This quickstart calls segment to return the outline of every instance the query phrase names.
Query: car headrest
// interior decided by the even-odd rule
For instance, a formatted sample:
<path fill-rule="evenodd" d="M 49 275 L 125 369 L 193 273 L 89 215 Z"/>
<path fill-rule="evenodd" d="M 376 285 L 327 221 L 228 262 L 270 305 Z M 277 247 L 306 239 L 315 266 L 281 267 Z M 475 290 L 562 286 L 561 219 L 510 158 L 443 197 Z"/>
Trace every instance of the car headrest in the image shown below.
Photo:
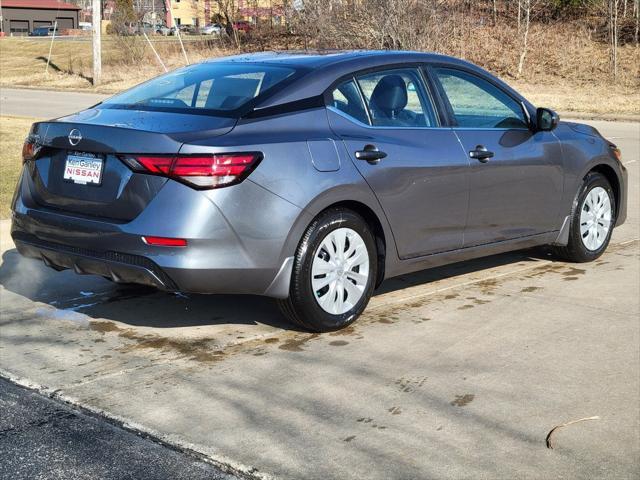
<path fill-rule="evenodd" d="M 370 103 L 374 109 L 379 109 L 386 113 L 396 113 L 402 110 L 406 107 L 408 101 L 407 90 L 405 82 L 401 76 L 396 74 L 390 74 L 381 78 L 374 89 L 370 99 Z"/>

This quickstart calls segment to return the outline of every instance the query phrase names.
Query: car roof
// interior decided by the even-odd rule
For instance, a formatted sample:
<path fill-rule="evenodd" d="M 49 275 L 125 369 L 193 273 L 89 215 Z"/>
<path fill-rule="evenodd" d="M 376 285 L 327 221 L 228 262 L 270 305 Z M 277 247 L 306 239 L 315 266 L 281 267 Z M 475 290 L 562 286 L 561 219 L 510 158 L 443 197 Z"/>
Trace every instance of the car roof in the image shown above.
<path fill-rule="evenodd" d="M 463 67 L 481 74 L 490 76 L 494 82 L 524 102 L 527 101 L 504 82 L 472 63 L 455 57 L 429 52 L 382 50 L 311 50 L 297 51 L 274 51 L 242 54 L 206 60 L 207 63 L 241 63 L 277 65 L 308 70 L 308 73 L 295 82 L 261 101 L 253 107 L 257 110 L 283 104 L 307 99 L 321 95 L 337 80 L 354 72 L 381 67 L 415 63 L 437 63 Z"/>
<path fill-rule="evenodd" d="M 427 57 L 442 57 L 439 55 L 432 53 L 405 51 L 365 50 L 287 50 L 283 51 L 273 51 L 249 53 L 211 59 L 207 62 L 264 63 L 314 68 L 322 67 L 348 61 L 353 61 L 366 59 L 370 61 L 376 59 L 383 61 L 394 59 L 412 57 L 417 61 L 425 61 Z"/>

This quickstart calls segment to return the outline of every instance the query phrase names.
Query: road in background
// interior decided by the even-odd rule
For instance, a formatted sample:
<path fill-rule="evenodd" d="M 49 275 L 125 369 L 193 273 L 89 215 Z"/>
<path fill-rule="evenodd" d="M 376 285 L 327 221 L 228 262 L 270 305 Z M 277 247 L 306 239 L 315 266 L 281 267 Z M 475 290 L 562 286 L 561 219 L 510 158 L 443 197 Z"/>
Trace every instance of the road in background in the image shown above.
<path fill-rule="evenodd" d="M 55 118 L 71 114 L 99 103 L 110 96 L 92 93 L 26 89 L 16 89 L 1 87 L 0 92 L 0 115 L 13 116 L 23 116 L 47 119 Z"/>

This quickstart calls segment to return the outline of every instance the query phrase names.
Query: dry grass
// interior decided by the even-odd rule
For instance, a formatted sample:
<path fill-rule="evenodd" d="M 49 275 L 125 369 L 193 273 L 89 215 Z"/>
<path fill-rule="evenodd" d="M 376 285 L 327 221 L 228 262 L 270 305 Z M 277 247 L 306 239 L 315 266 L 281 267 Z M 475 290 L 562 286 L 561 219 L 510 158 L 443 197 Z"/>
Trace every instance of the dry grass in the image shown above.
<path fill-rule="evenodd" d="M 92 69 L 91 42 L 86 39 L 63 39 L 54 42 L 49 70 L 45 72 L 50 43 L 44 39 L 18 38 L 5 38 L 0 41 L 0 86 L 42 88 L 92 91 L 100 93 L 116 93 L 164 72 L 144 38 L 132 37 L 122 39 L 107 36 L 103 41 L 103 74 L 102 85 L 96 88 L 92 84 Z M 190 63 L 208 58 L 225 55 L 233 52 L 215 41 L 186 37 L 184 43 Z M 170 70 L 186 64 L 176 37 L 154 38 L 154 45 Z"/>
<path fill-rule="evenodd" d="M 23 142 L 29 131 L 31 124 L 37 119 L 22 117 L 18 117 L 0 116 L 0 218 L 7 218 L 10 212 L 9 208 L 10 204 L 22 166 L 21 152 Z"/>
<path fill-rule="evenodd" d="M 601 115 L 605 114 L 614 115 L 640 115 L 640 90 L 618 85 L 573 85 L 569 83 L 552 80 L 547 84 L 540 84 L 536 85 L 519 81 L 510 82 L 515 89 L 531 101 L 534 105 L 548 107 L 561 112 L 574 112 Z"/>

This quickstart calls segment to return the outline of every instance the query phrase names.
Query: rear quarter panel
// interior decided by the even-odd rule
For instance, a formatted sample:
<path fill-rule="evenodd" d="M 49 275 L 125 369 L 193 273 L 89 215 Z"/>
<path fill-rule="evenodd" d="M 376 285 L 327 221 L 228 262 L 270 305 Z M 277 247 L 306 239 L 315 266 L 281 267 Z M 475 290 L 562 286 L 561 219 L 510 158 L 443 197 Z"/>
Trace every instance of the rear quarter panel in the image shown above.
<path fill-rule="evenodd" d="M 255 209 L 245 212 L 245 222 L 250 222 L 252 217 L 268 218 L 270 228 L 287 236 L 278 256 L 279 262 L 294 254 L 305 230 L 316 215 L 333 204 L 344 201 L 354 201 L 364 204 L 374 211 L 383 226 L 388 252 L 394 251 L 394 255 L 387 255 L 387 263 L 397 260 L 391 232 L 385 217 L 374 195 L 349 158 L 343 144 L 328 128 L 327 114 L 324 107 L 266 118 L 241 120 L 228 135 L 184 145 L 180 153 L 201 153 L 209 150 L 213 152 L 260 151 L 264 156 L 263 160 L 245 181 L 252 182 L 300 209 L 300 213 L 296 218 L 284 217 L 277 211 Z M 308 142 L 328 139 L 335 141 L 336 151 L 339 158 L 339 170 L 321 171 L 313 163 Z"/>

